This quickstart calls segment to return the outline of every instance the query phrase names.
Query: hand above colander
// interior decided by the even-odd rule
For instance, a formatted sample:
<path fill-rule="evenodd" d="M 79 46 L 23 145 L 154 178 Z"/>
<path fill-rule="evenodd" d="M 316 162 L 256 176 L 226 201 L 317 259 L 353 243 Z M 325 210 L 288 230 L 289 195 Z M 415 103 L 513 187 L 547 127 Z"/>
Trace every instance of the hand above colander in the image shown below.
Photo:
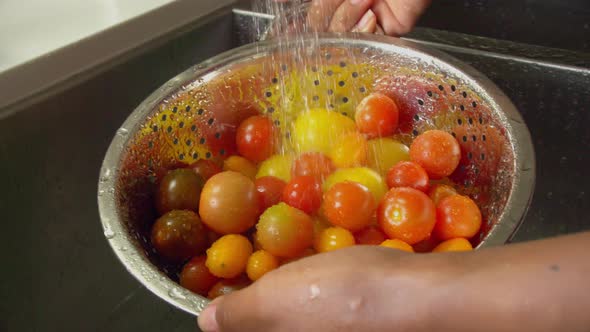
<path fill-rule="evenodd" d="M 309 9 L 307 22 L 312 29 L 318 31 L 343 32 L 356 32 L 386 34 L 392 36 L 400 36 L 411 31 L 419 17 L 430 5 L 431 0 L 313 0 Z M 289 2 L 289 0 L 277 0 L 277 2 Z"/>

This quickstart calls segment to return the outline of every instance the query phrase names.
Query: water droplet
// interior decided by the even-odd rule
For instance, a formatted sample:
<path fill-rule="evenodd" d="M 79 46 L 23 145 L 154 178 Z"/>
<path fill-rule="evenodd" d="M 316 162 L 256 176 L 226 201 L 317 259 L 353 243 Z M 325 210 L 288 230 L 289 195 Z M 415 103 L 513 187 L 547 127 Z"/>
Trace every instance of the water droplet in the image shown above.
<path fill-rule="evenodd" d="M 310 300 L 312 300 L 316 298 L 320 295 L 320 289 L 318 285 L 312 284 L 309 289 L 310 291 Z"/>
<path fill-rule="evenodd" d="M 107 239 L 113 239 L 116 235 L 116 233 L 109 227 L 111 226 L 105 226 L 104 229 L 104 234 Z"/>
<path fill-rule="evenodd" d="M 129 132 L 127 128 L 122 127 L 118 129 L 116 133 L 120 136 L 125 137 L 127 136 Z"/>
<path fill-rule="evenodd" d="M 111 175 L 111 171 L 110 169 L 106 169 L 103 173 L 103 174 L 100 179 L 100 182 L 105 182 L 109 180 Z"/>
<path fill-rule="evenodd" d="M 128 250 L 128 248 L 124 246 L 122 247 L 120 247 L 120 251 L 123 251 L 124 252 Z"/>
<path fill-rule="evenodd" d="M 115 193 L 115 188 L 109 188 L 108 191 L 108 193 L 113 194 Z"/>
<path fill-rule="evenodd" d="M 168 293 L 169 296 L 176 299 L 186 299 L 186 297 L 184 293 L 179 289 L 175 287 L 173 287 Z"/>
<path fill-rule="evenodd" d="M 98 191 L 98 195 L 99 197 L 104 195 L 105 191 L 101 189 L 101 190 Z"/>

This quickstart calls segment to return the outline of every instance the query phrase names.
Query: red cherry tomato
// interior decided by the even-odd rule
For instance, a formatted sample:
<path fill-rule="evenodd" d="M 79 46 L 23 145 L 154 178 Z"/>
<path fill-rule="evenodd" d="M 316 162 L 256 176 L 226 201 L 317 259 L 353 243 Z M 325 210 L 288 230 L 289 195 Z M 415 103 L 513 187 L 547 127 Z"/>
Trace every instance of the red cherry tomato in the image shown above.
<path fill-rule="evenodd" d="M 292 177 L 303 176 L 313 176 L 321 180 L 325 179 L 329 175 L 335 170 L 334 166 L 331 159 L 325 155 L 321 153 L 315 152 L 308 152 L 310 153 L 305 153 L 298 157 L 294 162 L 292 169 Z"/>
<path fill-rule="evenodd" d="M 260 211 L 262 212 L 268 208 L 280 202 L 282 197 L 283 190 L 287 184 L 286 182 L 278 178 L 271 176 L 265 176 L 255 180 L 255 185 L 258 192 L 259 199 L 260 203 Z"/>
<path fill-rule="evenodd" d="M 390 188 L 397 187 L 410 187 L 419 190 L 423 192 L 427 192 L 429 188 L 429 180 L 428 175 L 424 169 L 417 163 L 407 161 L 403 161 L 398 163 L 388 171 L 386 180 L 388 185 Z"/>
<path fill-rule="evenodd" d="M 238 128 L 236 135 L 237 148 L 239 153 L 246 158 L 254 162 L 260 162 L 265 160 L 271 156 L 274 151 L 275 141 L 274 128 L 271 119 L 263 116 L 252 116 L 242 122 Z"/>
<path fill-rule="evenodd" d="M 452 195 L 441 200 L 436 208 L 437 212 L 437 222 L 434 231 L 437 238 L 443 240 L 448 240 L 454 238 L 470 238 L 477 234 L 480 229 L 482 222 L 482 216 L 479 208 L 473 200 L 466 196 L 456 195 Z"/>
<path fill-rule="evenodd" d="M 459 144 L 455 138 L 449 133 L 439 130 L 431 130 L 425 132 L 417 137 L 410 146 L 410 156 L 411 160 L 417 163 L 425 169 L 431 179 L 439 179 L 451 175 L 457 167 L 461 158 L 461 152 Z"/>
<path fill-rule="evenodd" d="M 412 188 L 392 188 L 385 196 L 378 209 L 378 222 L 384 232 L 392 239 L 399 239 L 411 245 L 415 244 L 429 237 L 435 225 L 436 219 L 436 209 L 431 199 L 424 193 Z"/>
<path fill-rule="evenodd" d="M 204 180 L 208 180 L 210 178 L 214 175 L 219 173 L 223 170 L 217 164 L 210 160 L 204 159 L 200 159 L 189 166 L 196 174 L 201 176 Z"/>
<path fill-rule="evenodd" d="M 298 209 L 308 214 L 311 214 L 319 209 L 321 204 L 322 192 L 320 183 L 314 176 L 300 176 L 292 179 L 283 190 L 282 200 L 289 205 Z"/>
<path fill-rule="evenodd" d="M 375 200 L 371 192 L 364 186 L 356 182 L 347 181 L 335 184 L 326 192 L 323 207 L 323 213 L 330 223 L 348 230 L 354 232 L 358 231 L 369 225 L 376 206 Z"/>
<path fill-rule="evenodd" d="M 202 296 L 207 296 L 209 291 L 220 279 L 212 274 L 205 265 L 206 255 L 205 255 L 195 257 L 185 264 L 180 274 L 180 285 Z"/>
<path fill-rule="evenodd" d="M 399 116 L 399 111 L 395 102 L 390 98 L 385 95 L 377 93 L 373 93 L 361 101 L 357 108 L 355 119 L 357 126 L 361 132 L 365 134 L 370 138 L 390 136 L 394 133 L 398 126 Z"/>
<path fill-rule="evenodd" d="M 370 226 L 355 234 L 356 243 L 362 245 L 379 245 L 387 239 L 386 235 L 380 230 L 374 226 Z"/>

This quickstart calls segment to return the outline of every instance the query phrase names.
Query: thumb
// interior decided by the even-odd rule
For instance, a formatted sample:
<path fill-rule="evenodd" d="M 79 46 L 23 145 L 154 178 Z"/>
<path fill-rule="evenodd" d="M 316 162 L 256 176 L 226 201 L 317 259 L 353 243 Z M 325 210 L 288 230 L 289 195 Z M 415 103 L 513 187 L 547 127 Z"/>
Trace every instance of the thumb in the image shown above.
<path fill-rule="evenodd" d="M 237 291 L 231 293 L 215 299 L 201 313 L 198 318 L 198 324 L 203 332 L 228 332 L 265 330 L 265 323 L 260 312 L 256 292 L 252 290 L 255 287 L 247 287 L 247 288 Z"/>

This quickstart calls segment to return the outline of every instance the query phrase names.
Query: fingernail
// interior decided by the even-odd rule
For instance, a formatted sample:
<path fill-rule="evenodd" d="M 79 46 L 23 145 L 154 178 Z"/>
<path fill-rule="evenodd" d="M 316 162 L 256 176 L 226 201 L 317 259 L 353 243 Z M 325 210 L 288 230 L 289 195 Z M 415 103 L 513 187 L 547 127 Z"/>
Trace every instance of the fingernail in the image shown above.
<path fill-rule="evenodd" d="M 354 29 L 354 31 L 359 32 L 367 32 L 367 31 L 375 18 L 376 18 L 374 13 L 373 13 L 371 9 L 364 14 L 364 15 L 358 23 Z"/>
<path fill-rule="evenodd" d="M 367 0 L 350 0 L 350 4 L 355 5 L 359 5 L 365 2 Z"/>
<path fill-rule="evenodd" d="M 201 313 L 198 318 L 198 324 L 200 328 L 203 332 L 217 332 L 219 328 L 216 319 L 216 313 L 217 303 L 212 303 L 204 309 Z"/>

